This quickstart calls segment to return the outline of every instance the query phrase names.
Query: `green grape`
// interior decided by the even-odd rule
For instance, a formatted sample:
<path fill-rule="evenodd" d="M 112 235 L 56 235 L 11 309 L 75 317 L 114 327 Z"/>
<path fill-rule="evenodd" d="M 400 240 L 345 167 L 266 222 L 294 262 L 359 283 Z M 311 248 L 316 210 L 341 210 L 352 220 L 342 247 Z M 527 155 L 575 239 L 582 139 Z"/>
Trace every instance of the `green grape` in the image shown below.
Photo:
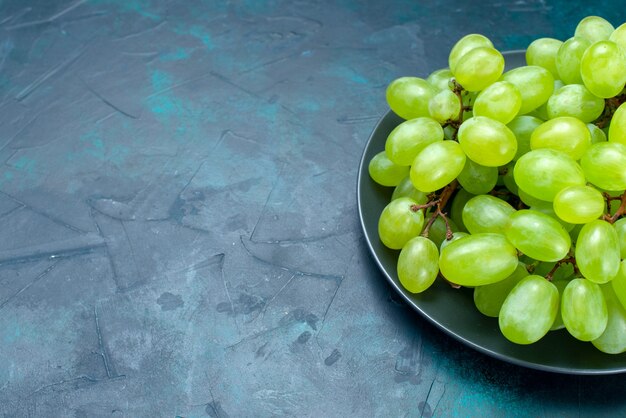
<path fill-rule="evenodd" d="M 424 217 L 423 210 L 413 211 L 412 207 L 418 204 L 409 198 L 403 197 L 391 201 L 383 210 L 380 216 L 378 224 L 378 231 L 381 242 L 390 249 L 400 249 L 412 238 L 420 234 L 424 223 Z"/>
<path fill-rule="evenodd" d="M 474 116 L 485 116 L 503 123 L 508 124 L 517 114 L 522 104 L 521 94 L 513 84 L 505 81 L 499 81 L 492 84 L 477 94 L 476 100 L 473 106 L 473 112 Z"/>
<path fill-rule="evenodd" d="M 439 263 L 441 274 L 451 282 L 463 286 L 479 286 L 497 282 L 503 280 L 513 273 L 518 263 L 517 252 L 502 234 L 482 233 L 468 236 L 449 244 L 441 251 Z"/>
<path fill-rule="evenodd" d="M 587 39 L 593 43 L 598 41 L 607 40 L 615 29 L 612 24 L 603 18 L 598 16 L 587 16 L 579 22 L 575 30 L 575 36 L 581 37 Z"/>
<path fill-rule="evenodd" d="M 382 151 L 374 156 L 370 161 L 368 168 L 369 173 L 371 178 L 377 183 L 384 186 L 397 186 L 402 180 L 405 177 L 409 174 L 409 167 L 396 165 L 389 159 L 384 151 Z"/>
<path fill-rule="evenodd" d="M 504 171 L 504 174 L 500 175 L 503 184 L 506 188 L 509 191 L 513 194 L 517 196 L 519 194 L 519 190 L 517 185 L 515 182 L 513 173 L 515 162 L 511 162 L 503 167 Z"/>
<path fill-rule="evenodd" d="M 586 224 L 581 228 L 576 242 L 575 255 L 577 266 L 580 272 L 586 279 L 599 284 L 606 283 L 612 280 L 618 273 L 620 266 L 620 251 L 618 235 L 613 225 L 603 220 L 595 220 Z"/>
<path fill-rule="evenodd" d="M 434 242 L 437 247 L 441 247 L 442 243 L 446 240 L 447 231 L 447 227 L 445 222 L 442 217 L 438 216 L 432 224 L 428 232 L 428 238 Z M 448 225 L 450 229 L 454 234 L 458 233 L 459 229 L 456 223 L 450 219 L 448 219 Z M 427 215 L 432 216 L 432 212 Z"/>
<path fill-rule="evenodd" d="M 609 37 L 609 40 L 616 43 L 622 50 L 626 52 L 626 23 L 624 23 L 614 30 Z"/>
<path fill-rule="evenodd" d="M 461 57 L 456 64 L 452 71 L 458 83 L 465 89 L 472 92 L 482 90 L 498 80 L 502 74 L 504 67 L 504 59 L 501 53 L 492 47 L 477 47 L 472 49 Z"/>
<path fill-rule="evenodd" d="M 483 116 L 475 116 L 462 124 L 458 132 L 458 140 L 464 153 L 475 162 L 483 166 L 494 167 L 504 165 L 511 161 L 517 152 L 517 142 L 514 134 L 507 126 L 500 122 Z"/>
<path fill-rule="evenodd" d="M 550 71 L 554 78 L 559 78 L 559 76 L 555 60 L 560 47 L 563 43 L 562 41 L 552 38 L 539 38 L 530 43 L 526 50 L 526 61 L 528 65 L 534 65 L 542 67 Z"/>
<path fill-rule="evenodd" d="M 602 335 L 592 341 L 593 345 L 602 352 L 610 354 L 617 354 L 626 352 L 626 326 L 626 310 L 620 303 L 610 285 L 600 286 L 604 296 L 607 307 L 608 318 L 606 327 Z"/>
<path fill-rule="evenodd" d="M 546 102 L 552 94 L 554 89 L 554 78 L 550 72 L 543 67 L 535 66 L 526 66 L 513 69 L 504 73 L 501 80 L 507 81 L 516 86 L 522 97 L 522 104 L 518 114 L 525 114 L 537 108 Z"/>
<path fill-rule="evenodd" d="M 407 197 L 413 200 L 419 205 L 425 204 L 429 201 L 428 194 L 415 189 L 410 179 L 410 176 L 407 175 L 394 189 L 391 199 L 392 201 L 401 197 Z"/>
<path fill-rule="evenodd" d="M 584 185 L 586 186 L 572 186 L 562 189 L 555 197 L 553 204 L 554 211 L 559 218 L 566 222 L 573 224 L 585 224 L 597 219 L 604 214 L 605 206 L 605 201 L 600 191 L 593 187 Z"/>
<path fill-rule="evenodd" d="M 558 221 L 551 217 L 538 211 L 529 209 L 524 209 L 516 212 L 510 215 L 508 224 L 505 229 L 506 238 L 518 249 L 523 253 L 537 260 L 544 261 L 558 261 L 565 257 L 569 251 L 571 246 L 571 239 L 568 233 Z"/>
<path fill-rule="evenodd" d="M 615 278 L 610 282 L 615 294 L 623 307 L 626 309 L 626 260 L 622 260 L 620 264 L 620 268 Z"/>
<path fill-rule="evenodd" d="M 449 89 L 441 90 L 441 91 L 431 98 L 428 105 L 429 113 L 432 118 L 441 124 L 442 124 L 449 120 L 456 120 L 461 112 L 461 103 L 457 95 Z"/>
<path fill-rule="evenodd" d="M 516 160 L 530 150 L 530 140 L 532 132 L 544 122 L 541 119 L 533 116 L 523 115 L 515 117 L 507 126 L 514 133 L 517 143 L 517 151 L 514 160 Z"/>
<path fill-rule="evenodd" d="M 458 61 L 466 54 L 473 49 L 479 47 L 493 47 L 493 43 L 486 37 L 480 34 L 468 34 L 455 43 L 450 52 L 448 61 L 450 70 L 454 73 Z"/>
<path fill-rule="evenodd" d="M 594 95 L 582 84 L 571 84 L 562 87 L 554 92 L 547 102 L 547 114 L 550 119 L 556 118 L 562 116 L 570 116 L 576 118 L 585 123 L 589 123 L 595 120 L 601 115 L 604 110 L 605 104 L 604 100 Z"/>
<path fill-rule="evenodd" d="M 555 319 L 559 306 L 559 294 L 557 288 L 550 282 L 540 276 L 530 275 L 521 280 L 512 290 L 506 298 L 500 310 L 499 317 L 499 326 L 502 333 L 508 340 L 518 344 L 529 344 L 537 341 L 547 334 Z"/>
<path fill-rule="evenodd" d="M 566 84 L 582 84 L 582 78 L 580 74 L 580 62 L 585 51 L 592 43 L 587 39 L 575 36 L 565 41 L 560 47 L 557 53 L 556 60 L 556 66 L 560 79 Z"/>
<path fill-rule="evenodd" d="M 596 339 L 601 336 L 606 327 L 608 319 L 608 312 L 604 296 L 598 284 L 592 282 L 581 278 L 577 278 L 570 281 L 563 292 L 561 300 L 561 314 L 565 327 L 572 336 L 582 341 L 591 341 Z"/>
<path fill-rule="evenodd" d="M 489 167 L 483 166 L 475 162 L 468 158 L 466 158 L 464 167 L 457 179 L 459 183 L 464 189 L 473 194 L 485 194 L 492 190 L 496 184 L 498 177 L 498 167 Z"/>
<path fill-rule="evenodd" d="M 410 170 L 411 181 L 416 188 L 424 192 L 432 192 L 442 188 L 454 180 L 462 170 L 465 163 L 466 157 L 458 143 L 453 141 L 445 140 L 444 141 L 434 142 L 423 149 L 415 158 Z"/>
<path fill-rule="evenodd" d="M 581 76 L 585 85 L 590 92 L 599 97 L 604 98 L 609 98 L 617 95 L 623 90 L 626 83 L 626 73 L 624 69 L 626 66 L 626 60 L 622 51 L 614 42 L 608 41 L 599 41 L 587 48 L 581 60 Z"/>
<path fill-rule="evenodd" d="M 557 312 L 555 318 L 551 327 L 550 326 L 550 331 L 553 331 L 565 328 L 561 314 L 560 306 L 558 306 Z M 561 279 L 559 280 L 552 280 L 553 285 L 557 288 L 559 295 L 559 299 L 561 299 L 564 290 L 570 280 Z"/>
<path fill-rule="evenodd" d="M 509 217 L 516 211 L 509 203 L 490 195 L 479 195 L 470 199 L 465 205 L 462 212 L 462 216 L 463 222 L 469 233 L 473 234 L 490 232 L 493 233 L 504 234 L 504 231 L 509 221 Z"/>
<path fill-rule="evenodd" d="M 619 245 L 620 249 L 620 259 L 626 259 L 626 218 L 622 218 L 618 220 L 613 224 L 615 229 L 618 236 Z"/>
<path fill-rule="evenodd" d="M 620 143 L 626 145 L 626 103 L 622 103 L 614 113 L 611 120 L 609 127 L 608 136 L 608 141 L 613 142 Z"/>
<path fill-rule="evenodd" d="M 415 77 L 401 77 L 391 82 L 386 90 L 386 97 L 388 104 L 392 111 L 402 118 L 407 119 L 411 119 L 424 116 L 429 116 L 428 105 L 429 101 L 438 91 L 424 79 Z"/>
<path fill-rule="evenodd" d="M 626 189 L 626 145 L 615 142 L 601 142 L 592 145 L 583 156 L 580 161 L 584 174 L 589 182 L 602 189 L 609 191 L 621 191 Z"/>
<path fill-rule="evenodd" d="M 387 139 L 385 145 L 385 150 L 388 157 L 391 161 L 398 165 L 410 166 L 416 155 L 428 145 L 434 142 L 443 141 L 443 129 L 439 123 L 429 117 L 419 117 L 417 118 L 405 121 L 392 130 Z"/>
<path fill-rule="evenodd" d="M 599 128 L 594 124 L 590 122 L 587 126 L 591 134 L 591 143 L 594 144 L 600 142 L 605 142 L 607 141 L 607 137 L 603 130 Z"/>
<path fill-rule="evenodd" d="M 439 91 L 444 90 L 449 90 L 448 86 L 450 78 L 453 78 L 452 72 L 447 68 L 443 68 L 438 70 L 434 71 L 427 77 L 426 81 L 433 86 Z"/>
<path fill-rule="evenodd" d="M 498 317 L 501 306 L 508 295 L 515 286 L 521 280 L 529 275 L 528 271 L 523 263 L 519 262 L 513 273 L 503 280 L 495 283 L 474 287 L 473 296 L 474 303 L 478 310 L 483 314 L 490 317 Z"/>
<path fill-rule="evenodd" d="M 546 148 L 560 151 L 566 154 L 574 160 L 579 160 L 582 156 L 591 145 L 591 135 L 585 123 L 576 118 L 569 116 L 561 116 L 547 121 L 535 129 L 531 135 L 530 142 L 530 146 L 532 150 Z"/>
<path fill-rule="evenodd" d="M 436 245 L 429 239 L 421 236 L 417 236 L 409 240 L 402 249 L 399 255 L 397 263 L 397 271 L 399 280 L 403 287 L 412 293 L 420 293 L 429 288 L 433 283 L 437 277 L 439 270 L 438 266 L 439 252 Z"/>
<path fill-rule="evenodd" d="M 553 201 L 556 194 L 564 188 L 569 186 L 582 185 L 586 185 L 585 174 L 579 165 L 567 155 L 559 151 L 548 149 L 539 149 L 531 151 L 520 157 L 516 163 L 514 170 L 514 177 L 519 189 L 523 191 L 534 198 L 546 201 Z M 585 156 L 594 148 L 591 146 Z"/>
<path fill-rule="evenodd" d="M 450 219 L 454 221 L 459 228 L 459 231 L 468 232 L 462 220 L 462 212 L 466 204 L 469 200 L 475 196 L 464 189 L 459 189 L 456 193 L 452 199 L 452 203 L 450 209 Z"/>
<path fill-rule="evenodd" d="M 444 248 L 451 243 L 468 236 L 471 235 L 465 232 L 454 232 L 451 238 L 452 239 L 443 239 L 440 245 L 440 252 Z"/>

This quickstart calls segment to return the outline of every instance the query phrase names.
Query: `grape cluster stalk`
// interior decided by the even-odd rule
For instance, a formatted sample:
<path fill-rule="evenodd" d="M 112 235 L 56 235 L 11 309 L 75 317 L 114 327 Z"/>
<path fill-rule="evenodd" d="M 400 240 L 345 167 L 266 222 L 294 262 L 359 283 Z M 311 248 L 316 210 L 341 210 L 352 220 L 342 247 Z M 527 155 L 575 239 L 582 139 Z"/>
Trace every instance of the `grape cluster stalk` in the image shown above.
<path fill-rule="evenodd" d="M 616 355 L 626 350 L 626 23 L 616 28 L 600 16 L 582 18 L 569 39 L 538 38 L 528 45 L 525 55 L 526 65 L 505 72 L 505 58 L 484 34 L 465 35 L 450 50 L 447 67 L 436 70 L 425 78 L 406 76 L 393 80 L 386 89 L 386 99 L 392 111 L 405 120 L 389 132 L 384 149 L 369 161 L 369 174 L 376 183 L 394 188 L 391 200 L 380 214 L 377 231 L 383 245 L 398 251 L 397 268 L 398 280 L 410 293 L 426 292 L 438 278 L 455 287 L 472 287 L 475 306 L 483 314 L 497 319 L 502 335 L 515 344 L 532 344 L 552 331 L 564 329 L 575 339 L 590 343 L 602 352 Z"/>

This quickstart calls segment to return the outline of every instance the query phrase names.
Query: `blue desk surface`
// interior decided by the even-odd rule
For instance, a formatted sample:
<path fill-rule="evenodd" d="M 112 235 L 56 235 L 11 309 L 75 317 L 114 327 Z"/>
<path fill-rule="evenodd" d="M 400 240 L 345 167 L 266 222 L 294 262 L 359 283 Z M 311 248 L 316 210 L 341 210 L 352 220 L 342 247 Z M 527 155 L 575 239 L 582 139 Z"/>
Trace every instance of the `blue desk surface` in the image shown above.
<path fill-rule="evenodd" d="M 486 34 L 500 50 L 522 49 L 535 37 L 568 38 L 582 17 L 597 13 L 619 26 L 626 16 L 613 2 L 518 1 L 514 2 L 310 1 L 163 1 L 151 0 L 38 1 L 0 0 L 0 416 L 71 417 L 410 416 L 626 416 L 625 376 L 586 377 L 557 375 L 516 367 L 480 354 L 441 333 L 398 300 L 370 257 L 358 221 L 355 186 L 359 158 L 375 122 L 388 109 L 383 96 L 388 81 L 403 75 L 424 76 L 447 63 L 447 53 L 456 40 L 470 31 Z"/>

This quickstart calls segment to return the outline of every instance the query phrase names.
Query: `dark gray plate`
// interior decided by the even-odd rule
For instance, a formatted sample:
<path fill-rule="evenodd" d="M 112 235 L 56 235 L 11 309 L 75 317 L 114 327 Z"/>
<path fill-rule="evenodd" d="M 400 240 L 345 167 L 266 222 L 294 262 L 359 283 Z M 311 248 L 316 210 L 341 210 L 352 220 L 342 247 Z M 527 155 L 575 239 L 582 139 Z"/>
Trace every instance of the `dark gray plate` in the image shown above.
<path fill-rule="evenodd" d="M 380 213 L 389 201 L 393 189 L 379 186 L 370 179 L 368 172 L 368 163 L 375 154 L 383 150 L 386 139 L 391 130 L 404 120 L 389 111 L 377 124 L 365 147 L 359 168 L 357 190 L 358 205 L 361 224 L 372 255 L 386 278 L 403 299 L 420 314 L 442 330 L 463 343 L 481 352 L 504 361 L 531 368 L 559 373 L 592 375 L 611 374 L 626 372 L 626 354 L 610 355 L 602 353 L 590 344 L 577 341 L 564 330 L 552 332 L 535 344 L 524 346 L 511 343 L 502 336 L 498 327 L 497 319 L 484 316 L 474 307 L 471 289 L 454 289 L 438 279 L 433 286 L 422 294 L 414 295 L 405 290 L 398 281 L 396 267 L 398 251 L 388 250 L 378 239 L 377 224 Z M 525 64 L 524 51 L 512 51 L 504 54 L 508 70 Z"/>

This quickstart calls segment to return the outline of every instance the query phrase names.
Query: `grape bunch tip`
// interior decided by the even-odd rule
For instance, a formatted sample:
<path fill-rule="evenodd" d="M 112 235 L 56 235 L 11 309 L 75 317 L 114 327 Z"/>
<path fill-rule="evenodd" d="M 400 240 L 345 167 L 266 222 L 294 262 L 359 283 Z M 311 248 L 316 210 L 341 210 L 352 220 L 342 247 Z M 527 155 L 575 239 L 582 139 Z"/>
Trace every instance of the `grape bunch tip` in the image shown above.
<path fill-rule="evenodd" d="M 497 319 L 502 335 L 515 344 L 533 344 L 550 332 L 564 328 L 574 339 L 589 342 L 603 353 L 618 354 L 626 350 L 626 23 L 616 28 L 600 16 L 582 18 L 569 39 L 538 38 L 529 44 L 525 52 L 526 65 L 505 71 L 505 57 L 484 34 L 468 34 L 451 48 L 447 65 L 425 77 L 407 76 L 393 80 L 386 89 L 386 100 L 391 110 L 404 120 L 388 134 L 384 149 L 369 161 L 368 171 L 374 182 L 394 189 L 391 199 L 378 219 L 378 236 L 385 246 L 398 251 L 396 275 L 408 293 L 426 292 L 438 278 L 455 287 L 472 288 L 474 303 L 480 313 Z"/>

